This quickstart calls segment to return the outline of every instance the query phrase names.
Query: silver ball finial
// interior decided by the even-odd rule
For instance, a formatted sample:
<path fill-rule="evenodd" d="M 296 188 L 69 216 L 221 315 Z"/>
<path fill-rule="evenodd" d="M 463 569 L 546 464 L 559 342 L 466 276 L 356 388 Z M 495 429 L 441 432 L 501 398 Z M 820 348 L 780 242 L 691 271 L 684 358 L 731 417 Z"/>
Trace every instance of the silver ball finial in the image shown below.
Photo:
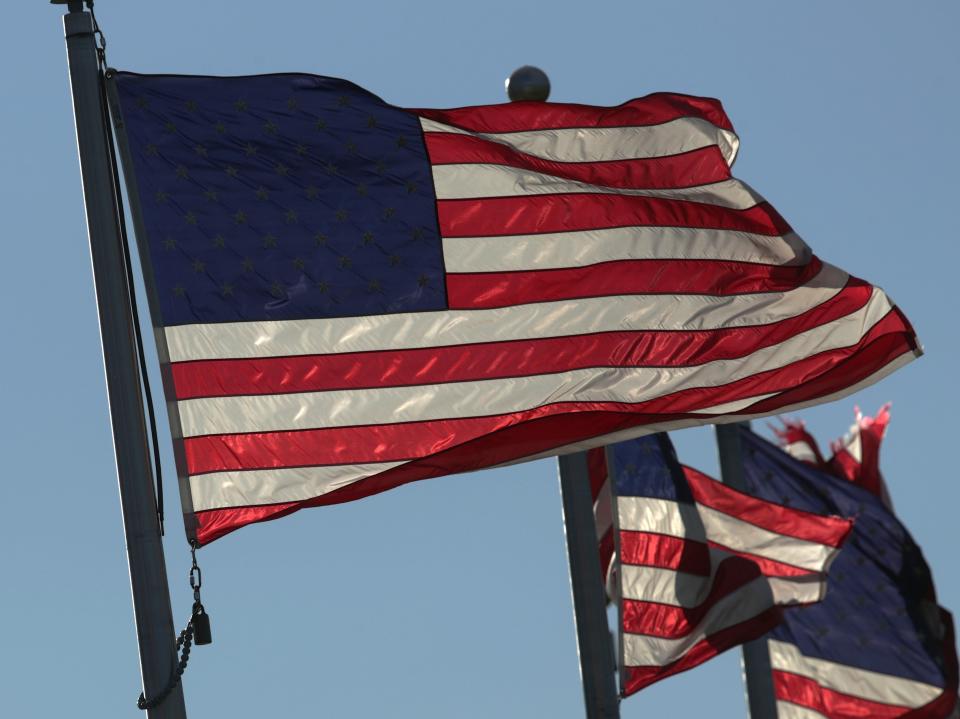
<path fill-rule="evenodd" d="M 550 82 L 546 72 L 534 66 L 524 65 L 513 72 L 505 82 L 505 87 L 510 101 L 546 101 L 550 93 Z"/>

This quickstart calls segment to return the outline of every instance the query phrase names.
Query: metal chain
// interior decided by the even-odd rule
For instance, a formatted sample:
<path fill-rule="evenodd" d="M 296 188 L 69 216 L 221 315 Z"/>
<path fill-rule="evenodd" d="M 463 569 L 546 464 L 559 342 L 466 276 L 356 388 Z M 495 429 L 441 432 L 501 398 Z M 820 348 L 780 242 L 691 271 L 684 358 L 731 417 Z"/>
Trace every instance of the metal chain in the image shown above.
<path fill-rule="evenodd" d="M 97 21 L 94 10 L 94 0 L 85 0 L 93 23 L 93 32 L 97 39 L 97 46 L 96 48 L 100 69 L 104 71 L 107 67 L 106 60 L 106 39 Z"/>
<path fill-rule="evenodd" d="M 191 553 L 192 563 L 189 575 L 189 582 L 190 586 L 193 590 L 194 602 L 193 611 L 195 615 L 198 609 L 202 609 L 202 605 L 200 597 L 200 589 L 202 585 L 202 574 L 196 560 L 196 550 L 198 546 L 196 542 L 191 542 Z"/>
<path fill-rule="evenodd" d="M 196 550 L 199 545 L 195 542 L 191 542 L 191 566 L 189 574 L 189 584 L 193 591 L 194 601 L 191 614 L 191 618 L 176 640 L 175 651 L 181 654 L 172 674 L 170 681 L 163 691 L 148 700 L 142 691 L 136 703 L 139 710 L 148 710 L 159 706 L 170 694 L 180 682 L 187 665 L 195 634 L 194 620 L 199 615 L 205 613 L 201 600 L 200 591 L 202 584 L 202 573 L 196 559 Z M 200 643 L 205 643 L 201 634 Z M 209 637 L 205 640 L 209 644 Z"/>
<path fill-rule="evenodd" d="M 137 702 L 138 709 L 143 710 L 153 709 L 161 704 L 178 685 L 186 668 L 189 658 L 194 632 L 192 616 L 185 629 L 181 631 L 176 641 L 176 651 L 180 652 L 182 646 L 182 652 L 170 682 L 164 690 L 148 701 L 142 691 Z"/>

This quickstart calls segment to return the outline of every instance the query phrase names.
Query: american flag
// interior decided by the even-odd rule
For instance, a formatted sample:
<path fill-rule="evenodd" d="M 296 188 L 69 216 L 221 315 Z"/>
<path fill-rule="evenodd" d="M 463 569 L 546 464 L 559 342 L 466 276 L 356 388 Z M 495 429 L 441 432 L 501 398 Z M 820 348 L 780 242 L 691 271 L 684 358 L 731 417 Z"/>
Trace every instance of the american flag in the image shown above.
<path fill-rule="evenodd" d="M 958 717 L 958 671 L 952 616 L 938 605 L 930 572 L 918 546 L 881 497 L 880 486 L 851 481 L 839 464 L 831 474 L 794 458 L 745 429 L 742 433 L 746 481 L 750 492 L 766 500 L 813 512 L 835 512 L 856 517 L 854 529 L 830 570 L 827 596 L 820 604 L 791 611 L 768 636 L 779 719 L 849 719 L 864 717 L 942 719 Z M 888 415 L 882 412 L 879 423 L 858 418 L 854 433 L 885 427 Z M 836 448 L 844 452 L 855 442 L 849 437 Z M 879 458 L 879 438 L 869 451 Z"/>
<path fill-rule="evenodd" d="M 706 423 L 737 414 L 759 415 L 816 402 L 874 381 L 920 353 L 910 325 L 881 291 L 817 259 L 769 204 L 729 173 L 739 142 L 717 100 L 659 93 L 612 108 L 532 102 L 448 110 L 400 110 L 345 80 L 297 74 L 223 78 L 116 73 L 110 79 L 115 117 L 149 286 L 177 451 L 188 534 L 204 544 L 240 526 L 311 506 L 355 499 L 415 480 L 597 446 L 670 425 Z"/>
<path fill-rule="evenodd" d="M 837 555 L 853 524 L 851 520 L 801 511 L 750 497 L 678 463 L 667 434 L 661 433 L 611 445 L 606 452 L 614 498 L 618 548 L 609 585 L 618 587 L 621 637 L 621 686 L 624 697 L 658 680 L 696 666 L 731 647 L 761 636 L 799 605 L 821 601 L 826 588 L 826 569 Z"/>

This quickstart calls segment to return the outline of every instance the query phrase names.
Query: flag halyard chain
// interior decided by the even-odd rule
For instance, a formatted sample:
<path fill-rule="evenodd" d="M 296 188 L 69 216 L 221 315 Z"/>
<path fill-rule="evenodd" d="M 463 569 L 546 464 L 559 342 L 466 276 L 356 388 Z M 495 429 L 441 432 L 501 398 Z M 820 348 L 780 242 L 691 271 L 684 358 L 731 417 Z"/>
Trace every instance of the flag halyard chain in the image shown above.
<path fill-rule="evenodd" d="M 212 643 L 212 638 L 209 618 L 201 601 L 200 591 L 202 583 L 202 573 L 196 561 L 196 550 L 199 544 L 192 542 L 191 547 L 192 564 L 189 577 L 190 585 L 193 590 L 194 602 L 192 610 L 191 624 L 194 628 L 195 640 L 198 646 Z"/>
<path fill-rule="evenodd" d="M 180 633 L 176 641 L 176 651 L 181 655 L 170 682 L 166 688 L 152 699 L 147 700 L 142 691 L 137 702 L 137 707 L 141 710 L 150 710 L 160 705 L 178 685 L 187 665 L 194 634 L 192 619 Z"/>
<path fill-rule="evenodd" d="M 94 9 L 94 0 L 84 0 L 91 17 L 93 28 L 93 34 L 96 39 L 96 52 L 99 66 L 102 72 L 107 67 L 106 60 L 106 38 L 97 21 Z"/>
<path fill-rule="evenodd" d="M 142 691 L 137 702 L 138 710 L 148 710 L 157 707 L 166 699 L 179 683 L 188 663 L 192 644 L 200 646 L 212 643 L 210 622 L 201 600 L 202 573 L 196 559 L 196 550 L 199 545 L 195 542 L 190 545 L 192 562 L 189 574 L 189 583 L 193 593 L 194 601 L 190 619 L 176 640 L 175 650 L 179 658 L 166 688 L 154 697 L 148 700 Z"/>

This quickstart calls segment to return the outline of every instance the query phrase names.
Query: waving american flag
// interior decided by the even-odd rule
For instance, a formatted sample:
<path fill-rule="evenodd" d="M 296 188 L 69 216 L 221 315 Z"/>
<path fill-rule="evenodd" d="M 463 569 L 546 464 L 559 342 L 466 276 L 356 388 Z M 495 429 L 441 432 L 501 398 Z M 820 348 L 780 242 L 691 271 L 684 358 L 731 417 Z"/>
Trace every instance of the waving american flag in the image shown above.
<path fill-rule="evenodd" d="M 222 78 L 117 73 L 109 81 L 149 286 L 177 447 L 188 535 L 204 544 L 240 526 L 311 506 L 355 499 L 411 481 L 599 445 L 672 425 L 704 423 L 817 402 L 874 381 L 920 353 L 908 321 L 881 291 L 818 259 L 768 203 L 729 173 L 739 141 L 716 100 L 661 93 L 609 108 L 557 103 L 527 103 L 446 110 L 401 110 L 347 81 L 299 74 Z"/>
<path fill-rule="evenodd" d="M 827 596 L 821 603 L 791 611 L 767 636 L 779 719 L 852 719 L 862 717 L 917 719 L 954 719 L 959 716 L 957 658 L 952 616 L 938 605 L 930 571 L 917 544 L 889 507 L 878 468 L 880 441 L 889 418 L 885 407 L 875 420 L 859 416 L 849 436 L 834 445 L 835 456 L 824 462 L 815 441 L 795 422 L 782 437 L 804 460 L 797 459 L 743 429 L 745 477 L 750 493 L 769 501 L 814 512 L 836 512 L 856 516 L 855 527 L 829 572 Z"/>
<path fill-rule="evenodd" d="M 798 510 L 748 496 L 678 462 L 668 435 L 662 433 L 608 446 L 602 473 L 607 476 L 606 502 L 613 508 L 613 522 L 617 551 L 610 560 L 607 584 L 617 604 L 620 619 L 621 687 L 625 696 L 661 679 L 696 666 L 734 646 L 760 637 L 798 607 L 823 600 L 828 570 L 853 526 L 852 520 Z M 605 536 L 601 497 L 596 514 L 598 535 Z M 592 476 L 602 467 L 595 459 Z M 601 557 L 607 549 L 600 539 Z"/>

